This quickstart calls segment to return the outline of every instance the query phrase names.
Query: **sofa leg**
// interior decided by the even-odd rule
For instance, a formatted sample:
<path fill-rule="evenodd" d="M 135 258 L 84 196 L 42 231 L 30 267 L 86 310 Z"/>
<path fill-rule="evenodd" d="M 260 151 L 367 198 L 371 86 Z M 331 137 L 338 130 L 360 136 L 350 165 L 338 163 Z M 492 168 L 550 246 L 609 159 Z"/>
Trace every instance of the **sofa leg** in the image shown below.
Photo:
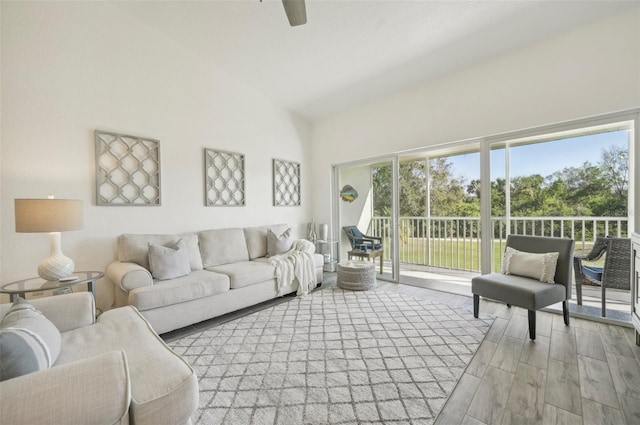
<path fill-rule="evenodd" d="M 475 294 L 473 296 L 474 315 L 475 318 L 478 318 L 479 312 L 479 295 Z"/>
<path fill-rule="evenodd" d="M 530 338 L 531 340 L 535 340 L 536 327 L 536 311 L 534 310 L 528 310 L 529 331 Z"/>
<path fill-rule="evenodd" d="M 508 308 L 511 308 L 511 304 L 508 303 L 506 304 Z"/>
<path fill-rule="evenodd" d="M 569 305 L 568 300 L 564 300 L 566 301 L 563 301 L 563 316 L 565 325 L 569 326 L 570 322 L 569 309 Z"/>

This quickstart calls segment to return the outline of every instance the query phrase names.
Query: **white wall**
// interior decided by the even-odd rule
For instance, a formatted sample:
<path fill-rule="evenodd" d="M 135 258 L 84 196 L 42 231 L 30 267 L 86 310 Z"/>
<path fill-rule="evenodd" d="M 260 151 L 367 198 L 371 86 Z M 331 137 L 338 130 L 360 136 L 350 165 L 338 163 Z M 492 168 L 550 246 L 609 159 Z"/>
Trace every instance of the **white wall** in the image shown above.
<path fill-rule="evenodd" d="M 314 169 L 314 214 L 318 221 L 328 221 L 332 215 L 329 206 L 330 186 L 327 177 L 333 164 L 442 143 L 458 141 L 639 107 L 640 103 L 640 7 L 617 16 L 575 30 L 476 66 L 314 123 L 312 128 Z"/>
<path fill-rule="evenodd" d="M 122 233 L 166 233 L 283 222 L 291 224 L 297 234 L 304 235 L 305 223 L 311 219 L 309 153 L 305 147 L 310 137 L 308 126 L 225 72 L 152 30 L 108 2 L 2 2 L 2 50 L 1 209 L 1 282 L 6 282 L 35 275 L 38 263 L 48 255 L 47 234 L 15 234 L 13 205 L 15 198 L 42 197 L 52 194 L 59 198 L 75 198 L 84 200 L 85 221 L 83 230 L 62 233 L 63 252 L 76 261 L 76 270 L 103 269 L 115 256 L 115 237 Z M 96 207 L 95 202 L 95 158 L 93 132 L 96 128 L 159 139 L 161 143 L 162 171 L 162 207 Z M 240 152 L 246 155 L 246 207 L 203 207 L 203 147 Z M 302 162 L 302 207 L 272 207 L 271 161 L 274 157 Z M 98 303 L 104 308 L 111 304 L 112 288 L 104 281 L 99 284 Z"/>

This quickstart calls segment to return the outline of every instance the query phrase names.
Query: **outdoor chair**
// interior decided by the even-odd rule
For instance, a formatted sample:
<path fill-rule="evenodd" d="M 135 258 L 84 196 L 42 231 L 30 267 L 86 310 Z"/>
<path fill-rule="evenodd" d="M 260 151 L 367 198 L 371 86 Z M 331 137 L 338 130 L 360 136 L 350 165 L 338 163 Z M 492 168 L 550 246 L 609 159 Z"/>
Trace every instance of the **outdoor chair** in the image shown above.
<path fill-rule="evenodd" d="M 548 283 L 533 277 L 527 277 L 515 274 L 521 272 L 522 268 L 517 269 L 512 256 L 513 270 L 505 270 L 507 273 L 494 273 L 486 275 L 477 276 L 472 279 L 472 289 L 474 305 L 474 317 L 478 317 L 480 296 L 504 302 L 510 308 L 512 304 L 528 310 L 529 334 L 531 339 L 535 341 L 536 319 L 536 311 L 562 301 L 564 324 L 569 326 L 569 308 L 568 301 L 571 297 L 572 275 L 572 263 L 574 247 L 574 239 L 516 235 L 508 235 L 506 246 L 518 251 L 518 266 L 524 258 L 528 266 L 525 275 L 531 270 L 544 270 L 548 255 L 542 260 L 538 254 L 558 253 L 555 274 L 549 269 Z M 503 268 L 509 265 L 504 263 Z"/>
<path fill-rule="evenodd" d="M 353 257 L 371 259 L 375 264 L 375 258 L 380 256 L 380 273 L 383 274 L 383 260 L 384 248 L 382 242 L 382 238 L 363 234 L 356 226 L 344 226 L 343 230 L 348 238 L 352 249 L 348 253 L 348 260 L 352 259 Z"/>
<path fill-rule="evenodd" d="M 604 237 L 597 237 L 593 247 L 589 253 L 585 255 L 576 255 L 574 258 L 574 271 L 578 305 L 582 305 L 582 284 L 588 284 L 601 286 L 601 299 L 602 317 L 606 317 L 606 289 L 611 288 L 623 290 L 630 290 L 631 276 L 631 240 L 628 238 Z M 603 267 L 589 266 L 583 265 L 584 261 L 593 262 L 597 261 L 605 254 L 605 259 Z"/>

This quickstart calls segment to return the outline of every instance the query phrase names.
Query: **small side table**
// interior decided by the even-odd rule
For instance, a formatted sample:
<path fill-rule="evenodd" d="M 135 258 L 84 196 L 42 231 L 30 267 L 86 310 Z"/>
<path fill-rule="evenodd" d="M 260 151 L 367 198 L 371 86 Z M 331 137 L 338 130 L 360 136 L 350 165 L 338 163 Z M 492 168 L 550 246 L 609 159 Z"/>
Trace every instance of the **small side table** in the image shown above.
<path fill-rule="evenodd" d="M 316 252 L 323 255 L 323 270 L 329 272 L 335 272 L 338 261 L 337 259 L 338 247 L 338 240 L 316 240 Z"/>
<path fill-rule="evenodd" d="M 88 289 L 93 295 L 95 300 L 95 282 L 104 276 L 104 273 L 99 271 L 78 271 L 73 273 L 78 279 L 71 281 L 66 281 L 62 282 L 58 280 L 54 281 L 48 281 L 39 277 L 25 279 L 6 284 L 0 287 L 0 293 L 10 294 L 11 303 L 19 296 L 25 299 L 25 294 L 31 292 L 38 292 L 48 290 L 55 290 L 83 284 L 88 284 Z"/>

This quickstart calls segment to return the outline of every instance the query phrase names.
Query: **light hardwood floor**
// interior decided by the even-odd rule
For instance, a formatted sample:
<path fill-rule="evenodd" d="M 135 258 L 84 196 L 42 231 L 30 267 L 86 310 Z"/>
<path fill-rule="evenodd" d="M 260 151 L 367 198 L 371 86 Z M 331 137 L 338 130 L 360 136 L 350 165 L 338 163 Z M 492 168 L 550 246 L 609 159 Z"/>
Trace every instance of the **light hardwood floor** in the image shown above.
<path fill-rule="evenodd" d="M 543 312 L 537 312 L 537 337 L 534 343 L 528 337 L 527 311 L 518 307 L 507 308 L 504 304 L 481 300 L 480 313 L 496 317 L 494 322 L 483 342 L 436 420 L 436 425 L 493 425 L 537 424 L 552 425 L 635 425 L 640 424 L 640 347 L 636 346 L 634 331 L 628 328 L 572 318 L 570 326 L 565 326 L 561 315 Z M 379 281 L 377 290 L 391 291 L 472 311 L 472 298 L 418 287 Z M 164 339 L 174 339 L 272 305 L 268 303 L 164 335 Z M 335 274 L 330 274 L 322 285 L 322 289 L 335 286 Z M 272 302 L 286 302 L 286 297 Z"/>
<path fill-rule="evenodd" d="M 552 424 L 640 425 L 640 348 L 636 345 L 633 329 L 572 318 L 569 326 L 565 326 L 561 315 L 543 312 L 537 312 L 537 334 L 535 342 L 529 339 L 527 311 L 518 307 L 507 308 L 504 304 L 481 300 L 480 313 L 497 317 L 493 325 L 436 421 L 436 425 L 463 424 L 473 425 Z M 377 290 L 386 290 L 457 306 L 472 311 L 472 298 L 400 284 L 381 283 Z"/>

